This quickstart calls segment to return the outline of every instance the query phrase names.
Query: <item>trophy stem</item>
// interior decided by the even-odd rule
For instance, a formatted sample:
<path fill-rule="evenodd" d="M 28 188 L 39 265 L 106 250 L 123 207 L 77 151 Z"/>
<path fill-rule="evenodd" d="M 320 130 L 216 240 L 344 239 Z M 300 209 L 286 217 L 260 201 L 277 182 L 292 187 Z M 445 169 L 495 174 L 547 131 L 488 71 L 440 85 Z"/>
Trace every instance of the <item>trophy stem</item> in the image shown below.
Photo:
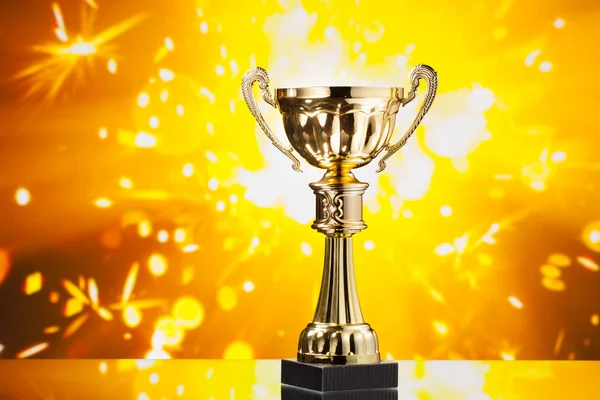
<path fill-rule="evenodd" d="M 300 334 L 297 358 L 299 362 L 315 364 L 374 364 L 380 362 L 377 335 L 363 318 L 357 292 L 354 271 L 352 235 L 359 232 L 367 227 L 362 218 L 362 197 L 369 184 L 357 181 L 349 170 L 339 174 L 334 171 L 326 173 L 321 181 L 309 185 L 316 194 L 317 218 L 311 227 L 326 235 L 324 268 L 319 299 L 313 321 Z"/>
<path fill-rule="evenodd" d="M 358 297 L 354 273 L 353 250 L 353 243 L 351 235 L 332 235 L 325 238 L 325 255 L 324 268 L 319 299 L 314 318 L 312 323 L 349 324 L 360 324 L 364 323 Z"/>

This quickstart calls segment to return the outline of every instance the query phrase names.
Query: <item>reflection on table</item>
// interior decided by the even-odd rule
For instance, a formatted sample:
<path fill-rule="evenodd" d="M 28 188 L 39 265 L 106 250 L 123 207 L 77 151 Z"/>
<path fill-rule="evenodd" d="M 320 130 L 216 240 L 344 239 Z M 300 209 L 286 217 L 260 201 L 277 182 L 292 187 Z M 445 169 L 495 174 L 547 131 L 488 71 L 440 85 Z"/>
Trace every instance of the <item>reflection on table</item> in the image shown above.
<path fill-rule="evenodd" d="M 338 393 L 323 397 L 316 393 L 297 390 L 280 385 L 280 360 L 240 361 L 206 360 L 4 360 L 0 362 L 0 399 L 53 399 L 84 399 L 88 400 L 103 399 L 160 400 L 187 399 L 218 400 L 242 399 L 257 400 L 309 400 L 316 399 L 343 400 L 441 399 L 445 400 L 528 399 L 596 399 L 600 388 L 600 362 L 568 361 L 498 361 L 490 362 L 468 361 L 403 361 L 399 363 L 399 386 L 397 392 L 373 392 L 357 394 Z"/>

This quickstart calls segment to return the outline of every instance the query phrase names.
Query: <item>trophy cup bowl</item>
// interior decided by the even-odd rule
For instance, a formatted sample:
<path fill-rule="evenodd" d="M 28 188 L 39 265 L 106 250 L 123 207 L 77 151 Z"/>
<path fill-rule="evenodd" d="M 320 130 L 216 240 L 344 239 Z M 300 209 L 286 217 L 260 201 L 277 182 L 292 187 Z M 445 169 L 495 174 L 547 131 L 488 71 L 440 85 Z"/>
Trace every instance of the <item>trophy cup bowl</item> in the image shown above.
<path fill-rule="evenodd" d="M 292 168 L 301 173 L 300 162 L 294 153 L 298 154 L 312 166 L 325 170 L 323 178 L 309 185 L 316 195 L 316 216 L 312 228 L 326 235 L 324 268 L 319 299 L 313 320 L 300 334 L 296 364 L 284 361 L 282 365 L 282 381 L 292 385 L 310 388 L 315 383 L 303 381 L 303 376 L 313 375 L 301 369 L 309 366 L 357 365 L 364 367 L 375 365 L 378 371 L 362 372 L 370 376 L 388 377 L 394 375 L 385 363 L 381 363 L 377 335 L 368 323 L 363 319 L 356 288 L 351 236 L 367 228 L 362 217 L 362 196 L 369 185 L 356 179 L 351 170 L 367 165 L 384 150 L 386 154 L 380 159 L 377 173 L 386 169 L 385 161 L 405 144 L 430 108 L 437 92 L 437 74 L 430 66 L 420 64 L 409 73 L 411 88 L 406 95 L 401 87 L 322 87 L 280 88 L 270 93 L 268 72 L 258 66 L 250 70 L 243 76 L 242 87 L 243 95 L 249 108 L 259 125 L 275 146 L 293 162 Z M 427 91 L 422 107 L 407 132 L 394 144 L 390 144 L 398 110 L 414 99 L 421 79 L 427 81 Z M 258 83 L 264 100 L 281 112 L 285 134 L 292 147 L 286 147 L 273 133 L 262 116 L 253 94 L 253 83 Z M 345 385 L 328 387 L 332 390 L 363 389 L 389 387 L 394 378 L 370 384 L 358 379 L 361 374 L 343 378 Z"/>
<path fill-rule="evenodd" d="M 348 170 L 366 165 L 383 150 L 391 135 L 395 122 L 395 117 L 403 99 L 403 88 L 351 87 L 313 87 L 305 88 L 276 89 L 276 99 L 283 118 L 283 125 L 290 144 L 310 165 L 327 170 L 338 169 Z"/>

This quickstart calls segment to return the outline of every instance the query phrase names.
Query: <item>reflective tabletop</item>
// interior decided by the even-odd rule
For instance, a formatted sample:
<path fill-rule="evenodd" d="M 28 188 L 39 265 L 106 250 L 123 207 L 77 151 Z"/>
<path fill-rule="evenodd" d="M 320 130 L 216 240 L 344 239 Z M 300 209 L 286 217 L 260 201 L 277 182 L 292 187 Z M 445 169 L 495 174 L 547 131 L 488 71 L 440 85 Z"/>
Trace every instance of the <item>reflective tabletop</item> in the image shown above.
<path fill-rule="evenodd" d="M 0 362 L 0 399 L 108 399 L 157 400 L 182 398 L 207 400 L 234 399 L 310 399 L 301 392 L 290 391 L 280 385 L 280 360 L 251 360 L 245 361 L 211 360 L 4 360 Z M 488 399 L 597 399 L 600 388 L 600 362 L 570 361 L 399 361 L 399 390 L 390 398 L 405 399 L 483 400 Z M 379 398 L 365 395 L 359 397 L 339 396 L 334 399 L 362 399 Z"/>

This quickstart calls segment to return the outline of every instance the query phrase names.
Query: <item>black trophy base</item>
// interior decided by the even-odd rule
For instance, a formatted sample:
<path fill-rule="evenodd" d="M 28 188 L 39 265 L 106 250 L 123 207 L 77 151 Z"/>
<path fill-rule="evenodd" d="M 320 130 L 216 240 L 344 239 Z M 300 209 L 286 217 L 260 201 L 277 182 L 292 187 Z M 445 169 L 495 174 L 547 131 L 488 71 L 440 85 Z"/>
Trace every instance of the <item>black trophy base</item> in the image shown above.
<path fill-rule="evenodd" d="M 328 392 L 355 391 L 364 391 L 388 389 L 398 389 L 398 363 L 385 361 L 378 364 L 344 365 L 330 365 L 308 364 L 289 359 L 283 359 L 281 367 L 281 384 L 321 393 Z M 355 397 L 359 399 L 390 399 L 398 397 Z M 315 399 L 338 399 L 338 397 L 322 397 L 315 397 Z M 342 397 L 346 399 L 354 399 L 354 397 Z M 309 400 L 314 397 L 301 397 Z M 289 399 L 296 399 L 296 397 L 289 397 Z"/>
<path fill-rule="evenodd" d="M 283 385 L 281 387 L 281 400 L 398 400 L 398 389 L 379 389 L 357 390 L 323 392 L 304 389 L 293 386 Z"/>

